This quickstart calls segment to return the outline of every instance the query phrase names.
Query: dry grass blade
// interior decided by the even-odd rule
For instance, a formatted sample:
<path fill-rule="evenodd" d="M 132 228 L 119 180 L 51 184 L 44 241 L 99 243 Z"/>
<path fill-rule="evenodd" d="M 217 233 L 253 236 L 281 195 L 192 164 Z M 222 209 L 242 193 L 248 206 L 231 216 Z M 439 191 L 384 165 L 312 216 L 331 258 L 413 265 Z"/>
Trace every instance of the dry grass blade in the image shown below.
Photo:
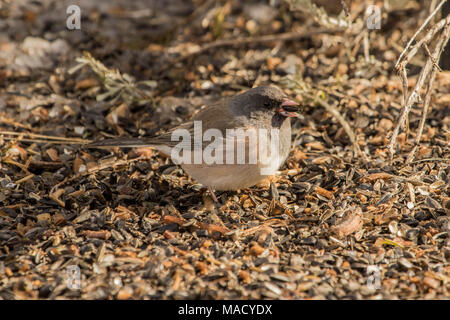
<path fill-rule="evenodd" d="M 86 144 L 92 142 L 89 140 L 77 138 L 72 138 L 52 136 L 38 134 L 22 132 L 0 131 L 0 135 L 12 136 L 14 137 L 2 137 L 6 140 L 11 140 L 18 139 L 18 141 L 32 142 L 45 143 L 52 143 L 57 144 L 55 143 L 68 144 Z M 29 137 L 27 138 L 21 138 L 23 137 Z M 19 138 L 12 138 L 17 137 Z"/>
<path fill-rule="evenodd" d="M 85 142 L 81 143 L 76 141 L 67 141 L 51 140 L 31 139 L 25 138 L 21 138 L 17 139 L 12 137 L 4 137 L 3 139 L 8 141 L 11 140 L 17 140 L 18 143 L 20 141 L 25 142 L 38 143 L 53 144 L 61 144 L 65 145 L 74 144 L 78 145 L 81 144 L 86 144 L 90 142 Z"/>

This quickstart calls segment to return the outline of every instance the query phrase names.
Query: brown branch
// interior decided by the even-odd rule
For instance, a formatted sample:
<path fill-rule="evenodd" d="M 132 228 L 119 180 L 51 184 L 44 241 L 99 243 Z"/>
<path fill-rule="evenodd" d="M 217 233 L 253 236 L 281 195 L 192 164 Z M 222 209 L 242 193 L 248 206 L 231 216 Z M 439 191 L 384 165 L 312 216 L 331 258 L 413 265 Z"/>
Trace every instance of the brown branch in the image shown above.
<path fill-rule="evenodd" d="M 86 144 L 91 142 L 91 141 L 79 138 L 68 138 L 64 137 L 52 136 L 38 134 L 23 132 L 4 131 L 0 131 L 0 135 L 7 135 L 19 137 L 20 142 L 21 141 L 29 141 L 33 142 L 33 138 L 38 138 L 38 142 L 58 143 L 68 144 L 72 143 L 77 144 Z M 28 137 L 32 139 L 24 139 L 20 138 L 23 136 Z M 4 139 L 13 139 L 8 137 L 4 137 Z"/>
<path fill-rule="evenodd" d="M 411 48 L 409 52 L 403 59 L 402 63 L 397 62 L 396 67 L 399 71 L 402 82 L 403 90 L 403 100 L 402 105 L 405 105 L 408 95 L 408 86 L 406 66 L 410 61 L 416 54 L 418 50 L 422 47 L 436 35 L 438 31 L 440 31 L 445 25 L 450 23 L 450 14 L 447 18 L 443 19 L 436 24 L 424 37 L 413 46 Z"/>
<path fill-rule="evenodd" d="M 50 140 L 34 139 L 9 137 L 3 137 L 4 140 L 9 141 L 14 140 L 17 142 L 27 142 L 36 143 L 55 144 L 62 144 L 66 145 L 71 144 L 79 145 L 82 144 L 86 144 L 90 142 L 69 141 Z"/>
<path fill-rule="evenodd" d="M 407 92 L 407 80 L 406 65 L 412 56 L 411 51 L 399 65 L 400 71 L 401 71 L 404 94 L 403 108 L 402 110 L 396 126 L 392 134 L 388 149 L 392 158 L 394 151 L 394 146 L 401 127 L 405 122 L 413 104 L 417 102 L 421 90 L 427 78 L 431 72 L 431 76 L 435 77 L 435 72 L 432 72 L 435 68 L 435 64 L 439 61 L 440 55 L 448 40 L 448 33 L 450 25 L 450 15 L 442 20 L 432 29 L 428 32 L 424 39 L 431 39 L 433 34 L 434 36 L 440 28 L 435 28 L 439 25 L 445 26 L 445 28 L 439 39 L 432 56 L 429 56 L 424 66 L 421 71 L 418 79 L 413 89 L 409 95 L 404 93 Z M 420 45 L 425 44 L 425 41 L 421 40 L 411 50 L 417 53 L 417 46 L 420 42 Z"/>
<path fill-rule="evenodd" d="M 447 43 L 449 39 L 450 31 L 450 24 L 448 24 L 444 30 L 443 34 L 441 36 L 433 54 L 428 58 L 433 62 L 433 67 L 431 73 L 429 82 L 427 86 L 421 121 L 420 122 L 418 132 L 415 141 L 415 145 L 409 154 L 407 158 L 406 164 L 409 164 L 414 158 L 415 153 L 418 146 L 420 142 L 424 127 L 425 122 L 429 107 L 431 99 L 431 94 L 433 90 L 433 87 L 436 74 L 439 69 L 438 65 L 441 54 Z"/>
<path fill-rule="evenodd" d="M 399 67 L 398 66 L 404 55 L 407 51 L 415 39 L 418 35 L 426 26 L 433 17 L 440 9 L 447 0 L 442 0 L 441 2 L 434 10 L 424 22 L 421 26 L 416 32 L 410 40 L 405 48 L 399 57 L 396 63 L 395 67 Z"/>
<path fill-rule="evenodd" d="M 409 52 L 404 58 L 402 62 L 397 65 L 396 63 L 396 68 L 399 69 L 407 65 L 410 61 L 416 54 L 419 49 L 423 46 L 423 44 L 431 40 L 437 33 L 438 32 L 448 24 L 450 23 L 450 15 L 445 18 L 441 20 L 431 29 L 428 32 L 424 37 L 413 46 L 411 48 Z"/>

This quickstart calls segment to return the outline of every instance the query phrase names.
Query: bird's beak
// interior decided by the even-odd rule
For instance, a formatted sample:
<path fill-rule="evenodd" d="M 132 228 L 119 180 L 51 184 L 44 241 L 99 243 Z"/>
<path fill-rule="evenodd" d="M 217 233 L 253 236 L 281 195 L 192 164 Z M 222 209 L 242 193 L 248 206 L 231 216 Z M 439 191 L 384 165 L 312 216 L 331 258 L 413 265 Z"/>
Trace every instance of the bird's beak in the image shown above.
<path fill-rule="evenodd" d="M 299 105 L 298 103 L 294 101 L 287 98 L 283 98 L 282 102 L 278 110 L 278 113 L 286 117 L 298 117 Z"/>

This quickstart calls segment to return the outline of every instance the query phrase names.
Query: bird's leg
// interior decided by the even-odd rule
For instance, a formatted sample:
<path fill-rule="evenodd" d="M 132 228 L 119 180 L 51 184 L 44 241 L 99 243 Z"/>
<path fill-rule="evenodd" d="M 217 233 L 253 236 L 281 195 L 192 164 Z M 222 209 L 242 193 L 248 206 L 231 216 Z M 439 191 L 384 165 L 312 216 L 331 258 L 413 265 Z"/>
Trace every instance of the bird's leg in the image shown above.
<path fill-rule="evenodd" d="M 208 189 L 214 202 L 216 203 L 220 203 L 219 202 L 212 188 L 210 187 L 208 187 Z"/>

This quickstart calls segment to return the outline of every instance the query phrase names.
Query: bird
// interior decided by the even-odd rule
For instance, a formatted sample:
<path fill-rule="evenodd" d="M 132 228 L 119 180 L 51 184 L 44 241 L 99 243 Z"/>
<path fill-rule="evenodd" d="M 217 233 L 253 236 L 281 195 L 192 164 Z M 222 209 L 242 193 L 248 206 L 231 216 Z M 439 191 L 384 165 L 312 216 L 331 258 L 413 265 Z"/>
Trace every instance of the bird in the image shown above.
<path fill-rule="evenodd" d="M 241 190 L 259 183 L 270 175 L 275 175 L 288 157 L 291 145 L 291 127 L 290 118 L 299 116 L 300 107 L 298 103 L 288 97 L 282 90 L 274 86 L 259 86 L 233 96 L 224 98 L 203 108 L 189 120 L 163 133 L 153 137 L 135 138 L 121 138 L 100 140 L 86 145 L 91 148 L 128 147 L 152 147 L 171 158 L 173 162 L 180 165 L 186 173 L 210 190 L 213 201 L 218 202 L 213 190 L 222 191 Z"/>

